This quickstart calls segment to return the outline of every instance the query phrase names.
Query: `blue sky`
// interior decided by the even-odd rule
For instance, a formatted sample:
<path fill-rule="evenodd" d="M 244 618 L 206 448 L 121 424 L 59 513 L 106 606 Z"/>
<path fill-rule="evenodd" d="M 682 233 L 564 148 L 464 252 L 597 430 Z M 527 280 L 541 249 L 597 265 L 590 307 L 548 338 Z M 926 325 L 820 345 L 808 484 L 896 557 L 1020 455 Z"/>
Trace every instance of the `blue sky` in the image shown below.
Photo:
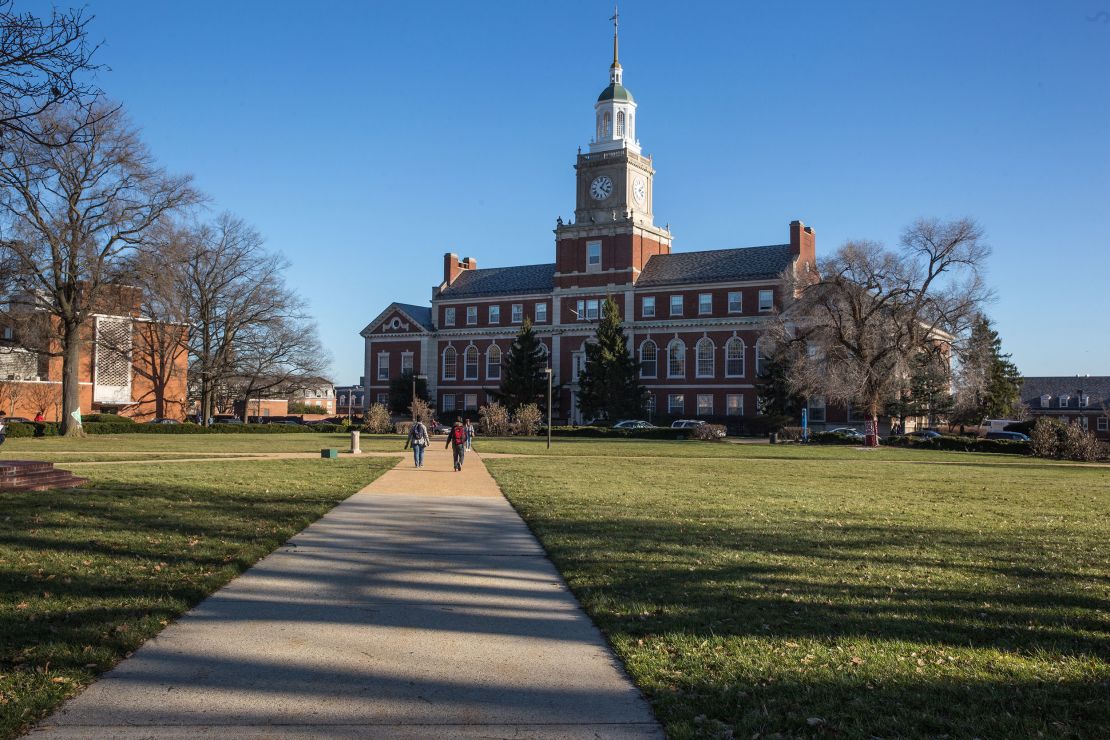
<path fill-rule="evenodd" d="M 1110 374 L 1110 2 L 675 2 L 627 0 L 621 6 L 621 61 L 638 105 L 638 133 L 645 152 L 655 156 L 655 220 L 671 224 L 676 252 L 785 242 L 789 220 L 799 218 L 816 229 L 818 255 L 856 237 L 895 244 L 903 227 L 919 216 L 978 218 L 995 250 L 987 274 L 999 297 L 988 309 L 1016 362 L 1026 375 Z M 363 368 L 360 329 L 393 299 L 426 306 L 448 250 L 475 257 L 482 267 L 554 261 L 554 219 L 574 213 L 574 154 L 591 136 L 593 100 L 606 83 L 611 51 L 611 3 L 601 0 L 558 2 L 170 2 L 91 0 L 103 87 L 126 106 L 154 153 L 170 170 L 192 173 L 217 210 L 229 210 L 251 222 L 291 261 L 290 281 L 308 300 L 332 356 L 336 383 L 356 382 Z"/>

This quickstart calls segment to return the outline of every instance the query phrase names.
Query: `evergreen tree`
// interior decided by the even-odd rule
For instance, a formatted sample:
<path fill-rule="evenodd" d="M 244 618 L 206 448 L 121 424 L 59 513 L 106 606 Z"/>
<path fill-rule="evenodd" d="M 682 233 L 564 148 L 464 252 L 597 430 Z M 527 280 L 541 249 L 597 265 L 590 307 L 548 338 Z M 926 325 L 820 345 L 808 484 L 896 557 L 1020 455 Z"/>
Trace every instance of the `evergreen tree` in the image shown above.
<path fill-rule="evenodd" d="M 546 403 L 547 380 L 545 371 L 548 364 L 548 358 L 541 343 L 534 333 L 532 323 L 526 318 L 523 324 L 508 352 L 505 360 L 499 393 L 495 394 L 502 405 L 512 413 L 525 404 L 536 404 L 542 406 Z"/>
<path fill-rule="evenodd" d="M 647 394 L 639 380 L 639 362 L 629 354 L 627 337 L 624 332 L 618 306 L 612 297 L 607 297 L 603 307 L 603 317 L 597 328 L 596 341 L 587 344 L 585 350 L 585 367 L 579 378 L 578 407 L 584 417 L 609 419 L 636 418 L 642 415 L 647 401 Z"/>
<path fill-rule="evenodd" d="M 773 430 L 799 422 L 801 410 L 804 406 L 804 399 L 799 395 L 791 391 L 788 379 L 788 367 L 784 357 L 777 356 L 768 358 L 761 363 L 761 372 L 755 380 L 758 413 L 766 418 L 769 426 Z"/>
<path fill-rule="evenodd" d="M 950 389 L 950 375 L 946 356 L 938 352 L 922 354 L 914 364 L 908 385 L 901 394 L 900 398 L 887 405 L 886 412 L 889 416 L 898 418 L 903 429 L 907 418 L 925 418 L 928 425 L 934 425 L 941 419 L 949 419 L 953 412 L 954 402 Z"/>
<path fill-rule="evenodd" d="M 413 371 L 407 371 L 390 381 L 389 396 L 389 412 L 400 415 L 410 415 L 413 397 Z M 430 398 L 428 394 L 427 379 L 423 377 L 416 377 L 416 397 L 430 403 Z"/>
<path fill-rule="evenodd" d="M 985 315 L 979 315 L 972 327 L 966 349 L 962 356 L 959 377 L 959 422 L 977 424 L 987 418 L 1006 418 L 1014 415 L 1020 404 L 1020 393 L 1023 382 L 1019 370 L 1010 359 L 1011 355 L 1002 352 L 1000 338 Z"/>

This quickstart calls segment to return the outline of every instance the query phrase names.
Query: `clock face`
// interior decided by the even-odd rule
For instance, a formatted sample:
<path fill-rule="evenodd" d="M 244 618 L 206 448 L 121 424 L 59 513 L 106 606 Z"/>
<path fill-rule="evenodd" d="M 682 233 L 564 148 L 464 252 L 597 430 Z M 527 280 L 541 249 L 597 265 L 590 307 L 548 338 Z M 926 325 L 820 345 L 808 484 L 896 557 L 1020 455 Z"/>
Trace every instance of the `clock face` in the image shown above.
<path fill-rule="evenodd" d="M 646 181 L 641 177 L 637 177 L 634 182 L 633 187 L 633 194 L 636 201 L 641 205 L 644 203 L 646 195 Z"/>
<path fill-rule="evenodd" d="M 603 175 L 594 179 L 591 184 L 589 191 L 592 198 L 599 201 L 605 200 L 613 193 L 613 182 L 609 176 Z"/>

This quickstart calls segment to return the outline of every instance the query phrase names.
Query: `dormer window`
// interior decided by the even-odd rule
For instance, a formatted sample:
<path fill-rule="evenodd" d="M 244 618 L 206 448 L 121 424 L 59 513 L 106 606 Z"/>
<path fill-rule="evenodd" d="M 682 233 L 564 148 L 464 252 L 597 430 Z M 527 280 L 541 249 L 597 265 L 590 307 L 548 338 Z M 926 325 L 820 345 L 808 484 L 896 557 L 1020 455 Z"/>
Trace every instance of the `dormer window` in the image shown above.
<path fill-rule="evenodd" d="M 1059 398 L 1059 408 L 1068 408 L 1070 399 L 1068 395 L 1061 395 Z"/>
<path fill-rule="evenodd" d="M 1080 408 L 1087 408 L 1089 405 L 1089 395 L 1082 395 L 1078 397 L 1078 404 Z"/>
<path fill-rule="evenodd" d="M 1048 394 L 1043 394 L 1040 398 L 1040 404 L 1042 408 L 1050 408 L 1051 396 Z"/>

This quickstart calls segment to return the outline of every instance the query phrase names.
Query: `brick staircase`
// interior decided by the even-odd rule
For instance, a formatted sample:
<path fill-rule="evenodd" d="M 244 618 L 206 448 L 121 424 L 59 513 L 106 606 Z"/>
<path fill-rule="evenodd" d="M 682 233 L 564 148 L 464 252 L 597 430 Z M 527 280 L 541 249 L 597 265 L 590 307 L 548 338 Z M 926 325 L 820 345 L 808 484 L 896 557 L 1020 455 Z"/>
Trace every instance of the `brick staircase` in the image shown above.
<path fill-rule="evenodd" d="M 0 491 L 41 491 L 64 488 L 73 488 L 86 483 L 87 479 L 78 477 L 65 470 L 55 469 L 53 463 L 33 461 L 3 460 L 0 464 Z"/>

